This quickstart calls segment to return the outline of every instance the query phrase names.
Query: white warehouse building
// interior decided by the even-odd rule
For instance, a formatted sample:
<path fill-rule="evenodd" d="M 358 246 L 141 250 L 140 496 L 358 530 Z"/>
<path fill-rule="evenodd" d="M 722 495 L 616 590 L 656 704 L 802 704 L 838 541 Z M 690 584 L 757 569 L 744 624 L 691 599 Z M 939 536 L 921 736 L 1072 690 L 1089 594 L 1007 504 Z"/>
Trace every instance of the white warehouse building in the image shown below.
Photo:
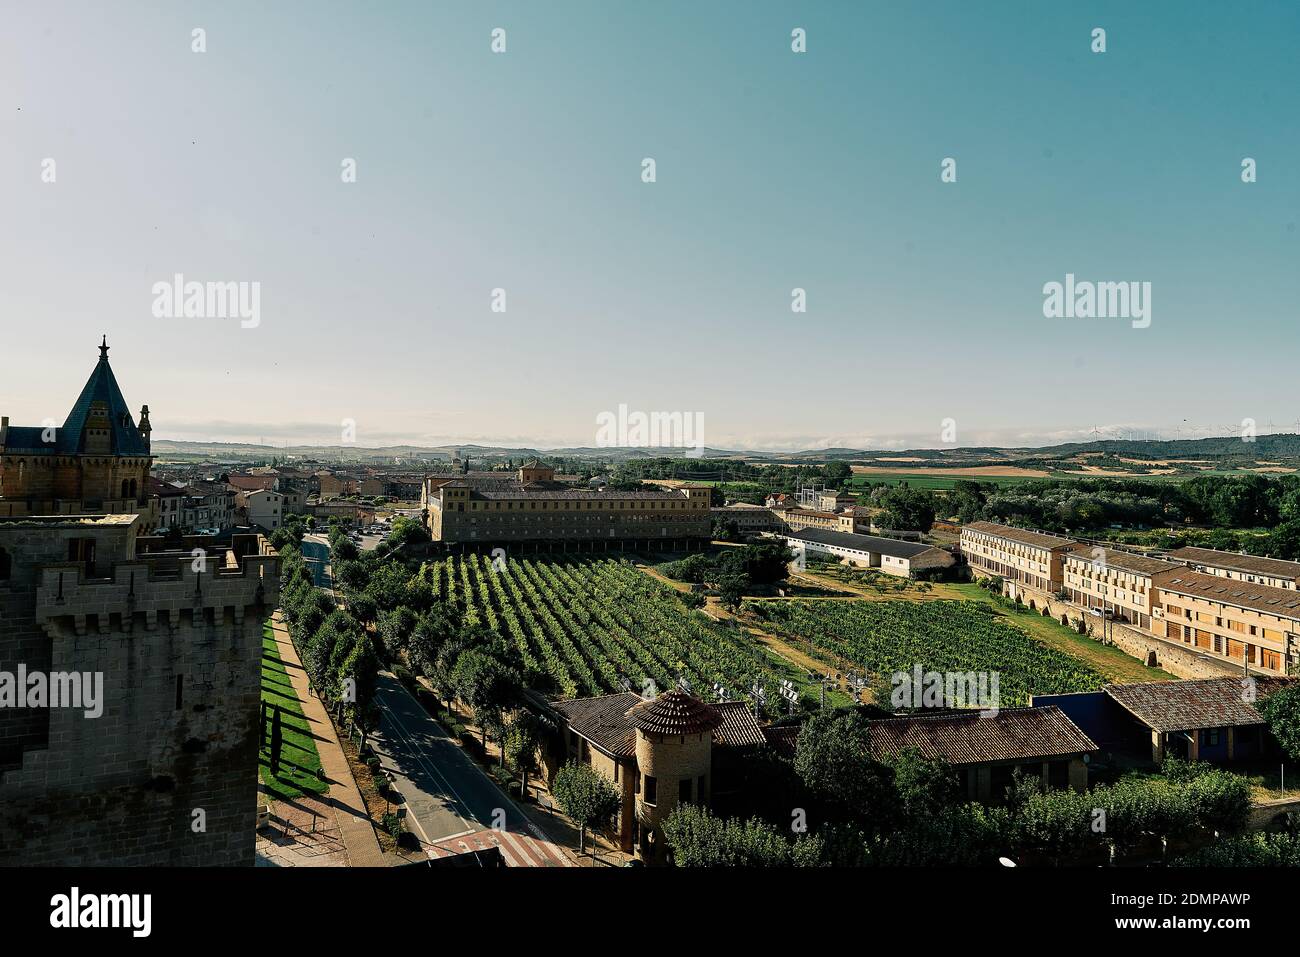
<path fill-rule="evenodd" d="M 903 577 L 917 577 L 920 573 L 948 569 L 957 563 L 955 557 L 946 550 L 930 545 L 866 535 L 813 528 L 807 528 L 781 535 L 796 552 L 800 547 L 811 553 L 830 554 L 862 567 L 877 569 L 885 573 Z"/>

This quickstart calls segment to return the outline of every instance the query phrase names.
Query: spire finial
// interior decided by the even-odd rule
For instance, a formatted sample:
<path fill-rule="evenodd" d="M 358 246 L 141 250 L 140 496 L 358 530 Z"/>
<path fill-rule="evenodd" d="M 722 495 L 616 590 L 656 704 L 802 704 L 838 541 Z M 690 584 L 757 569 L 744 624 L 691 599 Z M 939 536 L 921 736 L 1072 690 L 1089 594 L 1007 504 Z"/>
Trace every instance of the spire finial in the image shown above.
<path fill-rule="evenodd" d="M 107 361 L 109 348 L 106 342 L 106 333 L 103 337 L 100 349 L 100 361 Z"/>

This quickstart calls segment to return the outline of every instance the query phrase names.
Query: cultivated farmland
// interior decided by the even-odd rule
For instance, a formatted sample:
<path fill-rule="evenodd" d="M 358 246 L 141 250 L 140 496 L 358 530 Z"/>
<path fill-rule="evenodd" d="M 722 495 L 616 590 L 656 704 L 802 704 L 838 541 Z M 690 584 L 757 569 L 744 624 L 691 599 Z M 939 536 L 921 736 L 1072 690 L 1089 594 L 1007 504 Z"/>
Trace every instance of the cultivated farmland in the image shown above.
<path fill-rule="evenodd" d="M 926 671 L 998 672 L 1003 705 L 1028 704 L 1029 695 L 1096 690 L 1104 681 L 1099 673 L 1068 656 L 1038 642 L 1022 630 L 998 618 L 987 606 L 959 601 L 758 600 L 745 602 L 744 610 L 756 616 L 760 625 L 793 642 L 807 642 L 880 677 L 920 665 Z"/>
<path fill-rule="evenodd" d="M 640 692 L 648 679 L 663 691 L 685 676 L 693 692 L 710 701 L 717 698 L 713 683 L 722 685 L 729 700 L 749 697 L 755 680 L 764 690 L 770 715 L 785 705 L 776 690 L 783 678 L 812 696 L 807 673 L 762 646 L 742 629 L 727 627 L 683 606 L 674 590 L 640 572 L 627 561 L 611 558 L 594 559 L 514 558 L 497 562 L 486 556 L 471 554 L 426 564 L 421 574 L 439 597 L 464 609 L 466 620 L 487 625 L 516 647 L 526 669 L 546 677 L 562 697 L 593 696 L 622 690 L 625 677 Z"/>

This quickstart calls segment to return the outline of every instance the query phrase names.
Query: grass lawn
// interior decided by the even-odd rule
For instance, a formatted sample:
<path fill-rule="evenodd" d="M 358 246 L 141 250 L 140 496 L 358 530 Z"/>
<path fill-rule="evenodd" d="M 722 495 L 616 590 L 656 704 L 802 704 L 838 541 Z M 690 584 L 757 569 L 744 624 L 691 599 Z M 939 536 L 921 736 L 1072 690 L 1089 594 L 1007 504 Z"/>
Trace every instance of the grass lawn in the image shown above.
<path fill-rule="evenodd" d="M 279 653 L 271 626 L 268 621 L 264 624 L 261 680 L 261 700 L 267 707 L 267 741 L 259 753 L 259 774 L 265 788 L 274 799 L 290 799 L 306 793 L 320 794 L 328 790 L 328 784 L 317 777 L 320 761 L 308 723 Z M 273 776 L 270 767 L 269 729 L 274 705 L 282 708 L 282 746 L 279 774 Z"/>
<path fill-rule="evenodd" d="M 1062 625 L 1055 619 L 1031 611 L 1015 612 L 997 604 L 986 590 L 973 583 L 946 583 L 944 587 L 969 600 L 982 602 L 993 607 L 1009 621 L 1014 623 L 1044 644 L 1085 662 L 1112 683 L 1130 683 L 1163 680 L 1173 680 L 1174 676 L 1160 669 L 1151 668 L 1117 648 L 1103 644 L 1088 636 L 1079 634 L 1071 628 Z"/>
<path fill-rule="evenodd" d="M 1282 766 L 1279 762 L 1265 767 L 1256 762 L 1240 772 L 1249 780 L 1252 791 L 1252 798 L 1257 802 L 1264 802 L 1300 796 L 1300 764 L 1288 764 L 1285 770 L 1285 780 L 1283 780 Z M 1281 790 L 1285 782 L 1286 791 Z"/>

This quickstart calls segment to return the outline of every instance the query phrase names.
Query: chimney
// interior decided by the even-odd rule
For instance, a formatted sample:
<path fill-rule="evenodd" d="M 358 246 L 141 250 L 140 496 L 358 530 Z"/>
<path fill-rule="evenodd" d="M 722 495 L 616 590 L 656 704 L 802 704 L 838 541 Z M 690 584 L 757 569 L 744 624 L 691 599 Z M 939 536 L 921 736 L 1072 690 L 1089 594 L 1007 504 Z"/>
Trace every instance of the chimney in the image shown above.
<path fill-rule="evenodd" d="M 0 448 L 4 447 L 6 443 L 7 431 L 9 423 L 9 416 L 4 416 L 0 418 Z"/>

